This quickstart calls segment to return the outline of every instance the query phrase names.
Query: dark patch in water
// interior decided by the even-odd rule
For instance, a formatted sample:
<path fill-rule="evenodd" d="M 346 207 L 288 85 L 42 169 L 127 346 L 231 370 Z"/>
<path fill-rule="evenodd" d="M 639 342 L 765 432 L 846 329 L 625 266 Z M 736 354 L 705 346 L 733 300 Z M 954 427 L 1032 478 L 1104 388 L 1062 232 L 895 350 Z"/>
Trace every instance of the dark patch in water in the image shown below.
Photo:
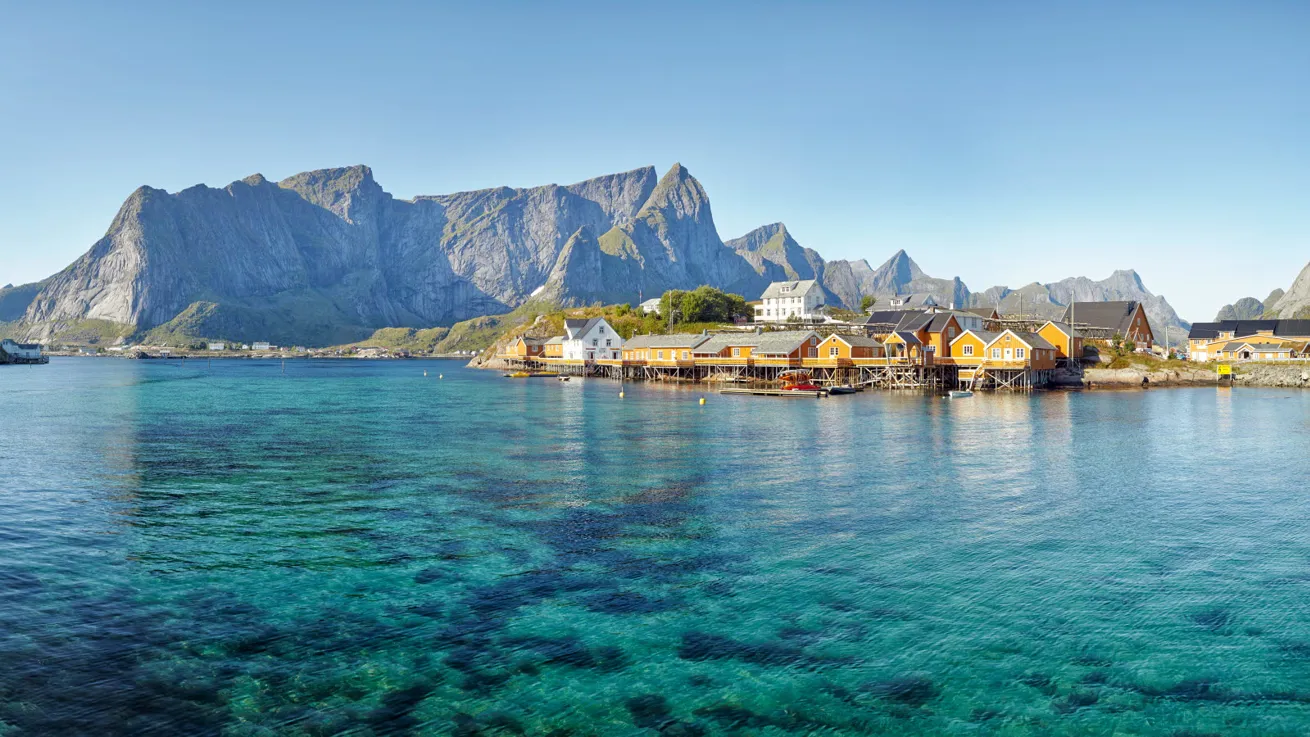
<path fill-rule="evenodd" d="M 915 674 L 907 674 L 884 681 L 868 683 L 861 687 L 861 691 L 882 699 L 913 706 L 922 706 L 937 696 L 938 690 L 933 682 L 926 676 Z"/>
<path fill-rule="evenodd" d="M 419 683 L 404 689 L 387 692 L 382 696 L 380 705 L 367 715 L 366 720 L 377 734 L 402 734 L 417 726 L 419 721 L 411 714 L 432 691 L 432 686 L 425 683 Z"/>
<path fill-rule="evenodd" d="M 696 661 L 734 659 L 765 665 L 784 665 L 794 663 L 804 658 L 802 649 L 793 645 L 769 642 L 757 644 L 742 642 L 724 636 L 694 631 L 684 633 L 678 652 L 679 658 Z"/>
<path fill-rule="evenodd" d="M 1216 633 L 1224 631 L 1232 622 L 1234 616 L 1226 609 L 1217 607 L 1203 610 L 1190 615 L 1191 621 L 1199 626 Z"/>
<path fill-rule="evenodd" d="M 588 610 L 595 612 L 614 615 L 628 615 L 657 613 L 676 608 L 676 603 L 663 599 L 651 599 L 640 593 L 631 591 L 619 590 L 619 591 L 598 593 L 581 599 L 583 604 Z"/>
<path fill-rule="evenodd" d="M 1047 674 L 1037 672 L 1033 672 L 1020 677 L 1017 681 L 1022 684 L 1036 689 L 1047 695 L 1054 695 L 1056 688 L 1052 678 Z"/>
<path fill-rule="evenodd" d="M 1095 670 L 1083 676 L 1080 682 L 1084 684 L 1095 685 L 1106 684 L 1109 679 L 1109 675 L 1106 671 L 1100 670 Z"/>
<path fill-rule="evenodd" d="M 672 712 L 665 697 L 657 694 L 644 694 L 627 699 L 625 705 L 631 715 L 636 726 L 649 729 L 658 729 L 673 719 Z"/>
<path fill-rule="evenodd" d="M 428 568 L 416 573 L 413 580 L 417 584 L 428 584 L 448 578 L 447 572 L 439 568 Z"/>
<path fill-rule="evenodd" d="M 1099 696 L 1096 692 L 1082 690 L 1070 692 L 1064 699 L 1052 701 L 1052 707 L 1058 714 L 1070 713 L 1079 709 L 1091 706 L 1095 704 L 1099 701 Z"/>
<path fill-rule="evenodd" d="M 580 639 L 573 637 L 522 637 L 505 640 L 506 645 L 517 649 L 528 650 L 543 658 L 546 664 L 609 671 L 621 669 L 627 664 L 622 649 L 608 644 L 590 650 Z"/>

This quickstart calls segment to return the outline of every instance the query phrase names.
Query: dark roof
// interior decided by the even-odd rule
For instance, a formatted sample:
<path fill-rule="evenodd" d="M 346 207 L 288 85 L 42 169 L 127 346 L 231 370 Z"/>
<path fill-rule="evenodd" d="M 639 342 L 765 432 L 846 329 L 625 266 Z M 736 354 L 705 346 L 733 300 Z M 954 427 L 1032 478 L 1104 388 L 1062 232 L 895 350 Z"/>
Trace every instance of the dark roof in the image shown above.
<path fill-rule="evenodd" d="M 1109 301 L 1107 302 L 1076 302 L 1064 311 L 1061 321 L 1067 323 L 1075 322 L 1095 328 L 1114 330 L 1125 334 L 1130 326 L 1131 318 L 1139 303 L 1135 301 Z M 1073 316 L 1077 320 L 1070 320 L 1072 307 Z"/>
<path fill-rule="evenodd" d="M 1281 337 L 1310 337 L 1310 320 L 1304 319 L 1288 319 L 1286 320 L 1279 320 L 1277 325 L 1274 330 L 1275 335 Z"/>
<path fill-rule="evenodd" d="M 930 313 L 909 313 L 896 325 L 895 332 L 912 331 L 916 332 L 931 324 L 935 316 Z"/>
<path fill-rule="evenodd" d="M 871 312 L 864 321 L 864 325 L 897 325 L 909 315 L 923 314 L 922 310 L 880 310 Z"/>
<path fill-rule="evenodd" d="M 939 333 L 945 330 L 949 322 L 953 316 L 949 313 L 939 313 L 934 315 L 932 320 L 927 328 L 929 332 Z"/>
<path fill-rule="evenodd" d="M 899 330 L 894 333 L 901 338 L 909 345 L 921 344 L 921 342 L 915 333 L 910 331 L 903 331 Z"/>
<path fill-rule="evenodd" d="M 1254 336 L 1262 332 L 1269 332 L 1278 337 L 1310 337 L 1310 320 L 1300 319 L 1290 319 L 1286 320 L 1232 320 L 1203 323 L 1194 323 L 1188 337 L 1195 340 L 1216 340 L 1221 332 L 1226 333 L 1231 332 L 1235 338 Z"/>
<path fill-rule="evenodd" d="M 977 308 L 967 308 L 962 311 L 967 312 L 986 318 L 991 318 L 995 315 L 999 315 L 999 311 L 993 307 L 981 307 Z"/>

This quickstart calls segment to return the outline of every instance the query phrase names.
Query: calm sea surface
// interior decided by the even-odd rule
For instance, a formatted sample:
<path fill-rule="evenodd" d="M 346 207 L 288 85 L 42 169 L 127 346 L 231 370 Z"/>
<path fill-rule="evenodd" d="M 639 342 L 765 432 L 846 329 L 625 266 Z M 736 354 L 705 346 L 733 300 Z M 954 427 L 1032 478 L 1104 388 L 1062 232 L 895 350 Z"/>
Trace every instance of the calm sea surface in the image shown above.
<path fill-rule="evenodd" d="M 812 401 L 725 397 L 684 388 L 629 384 L 623 400 L 612 381 L 511 380 L 441 362 L 254 362 L 172 363 L 57 358 L 49 366 L 0 368 L 0 735 L 591 734 L 1307 735 L 1310 725 L 1310 391 L 1195 389 L 976 397 L 963 401 L 885 392 Z"/>

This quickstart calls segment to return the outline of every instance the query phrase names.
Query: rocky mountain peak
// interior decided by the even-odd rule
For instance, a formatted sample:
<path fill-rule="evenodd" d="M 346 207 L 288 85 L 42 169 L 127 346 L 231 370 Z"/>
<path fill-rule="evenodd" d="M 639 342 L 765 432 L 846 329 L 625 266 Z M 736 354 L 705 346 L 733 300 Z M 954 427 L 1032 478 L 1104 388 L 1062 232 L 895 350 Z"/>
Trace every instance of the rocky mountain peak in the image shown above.
<path fill-rule="evenodd" d="M 671 169 L 659 180 L 641 210 L 641 214 L 653 211 L 669 211 L 678 217 L 700 218 L 703 210 L 708 215 L 709 205 L 707 194 L 701 185 L 684 166 L 676 162 Z"/>
<path fill-rule="evenodd" d="M 294 191 L 307 201 L 324 208 L 349 222 L 354 222 L 353 214 L 357 206 L 366 201 L 375 201 L 387 195 L 375 181 L 370 167 L 363 165 L 347 167 L 315 170 L 294 175 L 279 182 L 278 186 Z"/>

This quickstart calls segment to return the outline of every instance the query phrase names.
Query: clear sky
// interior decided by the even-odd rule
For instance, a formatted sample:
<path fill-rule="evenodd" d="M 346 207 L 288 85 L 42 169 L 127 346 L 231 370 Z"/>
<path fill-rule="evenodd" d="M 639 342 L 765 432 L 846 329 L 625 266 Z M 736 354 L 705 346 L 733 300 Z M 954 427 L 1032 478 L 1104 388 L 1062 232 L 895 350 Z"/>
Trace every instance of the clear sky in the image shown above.
<path fill-rule="evenodd" d="M 1288 286 L 1310 256 L 1310 3 L 1294 2 L 552 3 L 170 2 L 72 3 L 0 1 L 0 283 L 38 280 L 66 266 L 102 235 L 126 195 L 143 183 L 173 191 L 198 183 L 220 186 L 258 171 L 275 180 L 308 169 L 366 163 L 384 188 L 400 198 L 487 187 L 565 183 L 646 165 L 685 164 L 707 189 L 723 239 L 776 220 L 827 258 L 868 258 L 875 266 L 902 247 L 934 277 L 960 276 L 974 290 L 1135 268 L 1189 320 L 1208 320 L 1222 303 Z"/>

